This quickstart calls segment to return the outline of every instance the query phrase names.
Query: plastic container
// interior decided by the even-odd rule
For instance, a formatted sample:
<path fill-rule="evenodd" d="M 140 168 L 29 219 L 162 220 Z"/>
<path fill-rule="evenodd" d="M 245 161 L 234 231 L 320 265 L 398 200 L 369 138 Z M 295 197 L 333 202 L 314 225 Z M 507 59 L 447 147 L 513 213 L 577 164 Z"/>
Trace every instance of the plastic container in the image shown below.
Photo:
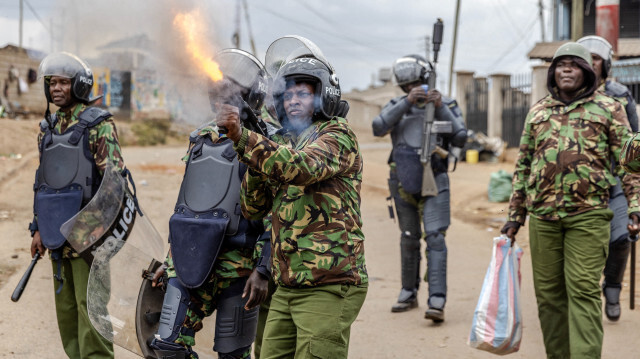
<path fill-rule="evenodd" d="M 479 153 L 477 150 L 473 149 L 468 149 L 466 152 L 466 162 L 470 164 L 474 164 L 478 163 L 479 157 Z"/>

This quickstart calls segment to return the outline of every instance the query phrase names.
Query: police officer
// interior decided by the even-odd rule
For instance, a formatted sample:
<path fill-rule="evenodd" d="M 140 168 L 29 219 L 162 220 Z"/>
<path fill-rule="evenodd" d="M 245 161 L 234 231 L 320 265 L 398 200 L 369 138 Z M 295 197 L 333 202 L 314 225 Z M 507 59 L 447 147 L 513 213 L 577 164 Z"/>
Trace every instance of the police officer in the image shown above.
<path fill-rule="evenodd" d="M 447 251 L 445 240 L 446 231 L 450 223 L 450 199 L 448 171 L 448 155 L 454 147 L 462 147 L 466 141 L 467 134 L 460 110 L 454 100 L 444 97 L 435 89 L 424 90 L 432 65 L 419 55 L 407 55 L 395 61 L 393 71 L 397 83 L 406 94 L 391 100 L 374 120 L 372 125 L 374 135 L 382 137 L 390 133 L 393 147 L 390 159 L 391 170 L 389 184 L 391 193 L 394 199 L 400 230 L 402 288 L 397 301 L 391 308 L 392 312 L 402 312 L 418 306 L 417 296 L 420 279 L 420 242 L 423 224 L 426 234 L 427 279 L 429 284 L 428 308 L 424 317 L 438 323 L 443 321 L 447 289 L 446 283 Z M 449 129 L 437 134 L 432 132 L 432 143 L 436 144 L 436 149 L 431 158 L 431 165 L 439 193 L 435 196 L 421 196 L 423 167 L 419 155 L 423 142 L 422 136 L 425 117 L 425 106 L 427 102 L 434 102 L 436 120 L 445 121 Z"/>
<path fill-rule="evenodd" d="M 191 348 L 195 343 L 195 333 L 202 328 L 202 320 L 217 310 L 214 352 L 218 352 L 219 359 L 250 358 L 252 344 L 256 335 L 259 304 L 266 298 L 269 270 L 270 244 L 263 235 L 264 229 L 261 220 L 251 221 L 242 216 L 240 208 L 240 185 L 247 167 L 239 163 L 232 141 L 220 133 L 214 123 L 209 123 L 191 133 L 188 154 L 182 159 L 187 163 L 174 214 L 170 220 L 170 249 L 164 266 L 155 273 L 155 284 L 166 269 L 168 279 L 161 316 L 171 319 L 161 320 L 157 334 L 150 345 L 159 358 L 198 358 Z M 213 112 L 220 112 L 221 107 L 230 104 L 239 107 L 247 123 L 251 117 L 256 122 L 266 94 L 266 72 L 262 64 L 251 54 L 237 49 L 228 49 L 219 52 L 215 59 L 224 75 L 224 79 L 211 85 L 209 94 Z"/>
<path fill-rule="evenodd" d="M 40 164 L 36 173 L 34 204 L 34 218 L 29 227 L 32 233 L 31 254 L 50 252 L 54 275 L 56 312 L 60 334 L 65 352 L 71 358 L 113 358 L 112 344 L 103 338 L 93 327 L 88 317 L 86 304 L 87 282 L 90 267 L 69 244 L 60 231 L 60 226 L 78 212 L 95 194 L 107 165 L 112 165 L 122 172 L 124 166 L 115 126 L 111 114 L 104 110 L 88 106 L 96 99 L 90 98 L 93 81 L 92 71 L 85 62 L 73 54 L 62 52 L 48 55 L 40 64 L 38 74 L 44 81 L 44 89 L 48 107 L 44 119 L 40 125 L 41 132 L 38 137 Z M 49 102 L 60 108 L 52 116 L 49 109 Z"/>
<path fill-rule="evenodd" d="M 300 36 L 287 36 L 273 42 L 266 53 L 269 60 L 272 49 L 281 48 L 287 53 L 265 63 L 269 70 L 272 63 L 276 64 L 273 92 L 278 119 L 282 127 L 271 139 L 240 126 L 236 108 L 226 108 L 227 114 L 217 118 L 218 124 L 227 127 L 241 159 L 249 168 L 242 187 L 242 207 L 245 214 L 256 219 L 272 214 L 272 268 L 277 287 L 272 297 L 262 345 L 261 358 L 347 358 L 351 325 L 355 320 L 365 299 L 368 283 L 364 254 L 364 237 L 359 207 L 362 176 L 362 160 L 357 140 L 346 119 L 342 117 L 339 82 L 334 70 L 314 44 Z"/>
<path fill-rule="evenodd" d="M 617 178 L 618 184 L 611 189 L 609 207 L 614 213 L 614 217 L 611 222 L 611 236 L 609 246 L 609 253 L 604 270 L 604 280 L 602 284 L 602 288 L 605 299 L 605 314 L 610 321 L 616 321 L 620 318 L 621 310 L 619 299 L 627 261 L 630 252 L 631 238 L 627 229 L 627 202 L 625 198 L 620 179 Z M 613 53 L 612 46 L 604 38 L 597 36 L 587 36 L 576 41 L 584 46 L 591 52 L 594 70 L 596 74 L 596 80 L 599 86 L 598 90 L 618 101 L 624 108 L 633 131 L 638 133 L 638 119 L 635 100 L 627 87 L 608 78 L 611 70 Z"/>

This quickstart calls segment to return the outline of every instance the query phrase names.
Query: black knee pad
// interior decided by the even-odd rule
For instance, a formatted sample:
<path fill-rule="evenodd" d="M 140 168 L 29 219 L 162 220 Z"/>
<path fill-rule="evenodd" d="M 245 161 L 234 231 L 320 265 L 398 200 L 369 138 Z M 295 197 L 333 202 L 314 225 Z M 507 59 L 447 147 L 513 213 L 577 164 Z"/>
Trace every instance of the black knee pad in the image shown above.
<path fill-rule="evenodd" d="M 242 298 L 242 294 L 246 281 L 246 277 L 245 280 L 239 280 L 223 291 L 218 300 L 216 319 L 214 352 L 223 353 L 232 353 L 238 350 L 252 345 L 256 335 L 258 320 L 259 306 L 247 311 L 243 308 L 249 298 Z"/>

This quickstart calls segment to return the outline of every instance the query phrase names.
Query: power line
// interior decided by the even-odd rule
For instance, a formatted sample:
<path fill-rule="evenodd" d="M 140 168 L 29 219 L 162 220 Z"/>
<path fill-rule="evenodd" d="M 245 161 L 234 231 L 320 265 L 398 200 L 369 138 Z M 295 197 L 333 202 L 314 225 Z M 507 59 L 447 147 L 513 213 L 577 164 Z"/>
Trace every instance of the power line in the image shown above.
<path fill-rule="evenodd" d="M 35 17 L 47 31 L 47 32 L 51 33 L 51 31 L 48 26 L 46 26 L 39 16 L 35 10 L 27 0 L 23 0 L 24 2 L 34 15 Z"/>
<path fill-rule="evenodd" d="M 521 38 L 516 39 L 516 41 L 511 44 L 506 49 L 497 59 L 495 62 L 488 67 L 489 69 L 494 67 L 504 60 L 506 56 L 516 48 L 518 43 L 521 43 L 525 41 L 524 36 L 519 37 Z M 530 35 L 530 31 L 532 27 L 536 24 L 537 20 L 537 16 L 538 15 L 534 14 L 533 21 L 529 24 L 523 34 Z"/>

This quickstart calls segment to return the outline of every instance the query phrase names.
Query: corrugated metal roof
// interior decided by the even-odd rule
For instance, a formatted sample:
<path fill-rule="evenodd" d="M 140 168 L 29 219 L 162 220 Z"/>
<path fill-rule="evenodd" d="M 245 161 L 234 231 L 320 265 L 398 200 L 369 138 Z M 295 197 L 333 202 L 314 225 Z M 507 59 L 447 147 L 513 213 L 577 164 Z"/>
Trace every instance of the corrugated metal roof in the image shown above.
<path fill-rule="evenodd" d="M 556 41 L 554 42 L 536 43 L 533 49 L 527 54 L 530 59 L 541 59 L 550 62 L 557 48 L 569 41 Z M 617 57 L 623 59 L 627 58 L 640 57 L 640 38 L 622 38 L 618 40 L 618 48 Z"/>

